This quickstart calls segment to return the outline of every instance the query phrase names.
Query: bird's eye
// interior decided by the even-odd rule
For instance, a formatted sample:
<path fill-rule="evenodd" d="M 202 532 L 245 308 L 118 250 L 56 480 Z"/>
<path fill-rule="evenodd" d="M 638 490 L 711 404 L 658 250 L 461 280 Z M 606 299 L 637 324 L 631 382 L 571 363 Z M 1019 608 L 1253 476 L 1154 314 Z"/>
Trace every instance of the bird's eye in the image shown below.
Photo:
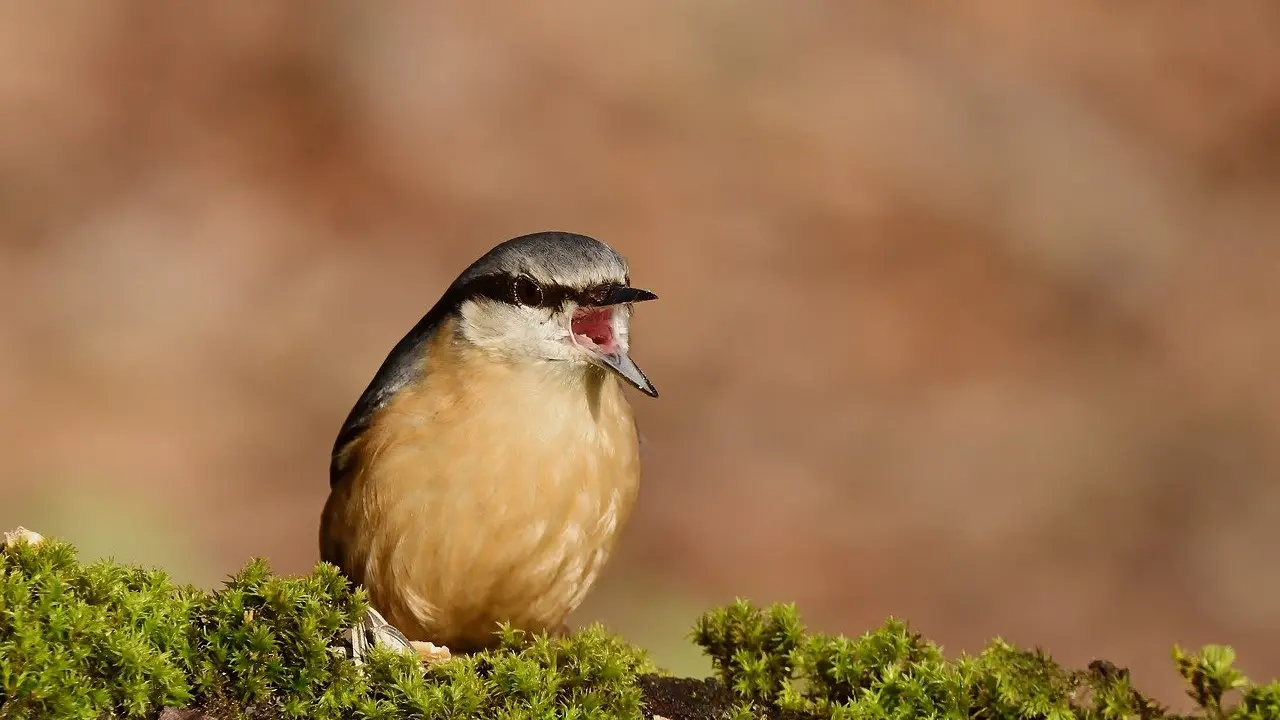
<path fill-rule="evenodd" d="M 527 306 L 538 306 L 542 304 L 544 299 L 543 290 L 537 282 L 525 275 L 521 275 L 515 279 L 513 288 L 515 298 L 519 304 Z"/>

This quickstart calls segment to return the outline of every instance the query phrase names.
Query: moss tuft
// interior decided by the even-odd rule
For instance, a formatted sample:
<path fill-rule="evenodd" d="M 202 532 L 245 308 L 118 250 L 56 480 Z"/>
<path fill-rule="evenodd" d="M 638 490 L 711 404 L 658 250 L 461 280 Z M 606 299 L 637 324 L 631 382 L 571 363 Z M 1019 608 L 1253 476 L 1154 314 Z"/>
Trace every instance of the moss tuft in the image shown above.
<path fill-rule="evenodd" d="M 16 543 L 0 552 L 0 719 L 158 718 L 165 709 L 193 709 L 186 717 L 229 718 L 642 718 L 789 718 L 996 720 L 1007 718 L 1058 720 L 1151 720 L 1175 717 L 1134 689 L 1127 672 L 1101 660 L 1082 670 L 1066 670 L 1040 650 L 1024 651 L 996 639 L 981 654 L 948 661 L 939 649 L 897 619 L 857 638 L 806 633 L 792 605 L 759 608 L 743 600 L 705 614 L 694 626 L 693 637 L 712 659 L 717 677 L 703 680 L 660 675 L 642 653 L 597 625 L 562 639 L 502 627 L 496 649 L 423 669 L 416 657 L 375 649 L 362 669 L 333 647 L 343 631 L 358 623 L 368 605 L 364 591 L 350 588 L 334 567 L 322 563 L 307 576 L 275 577 L 265 562 L 255 559 L 214 593 L 175 584 L 162 572 L 109 562 L 80 564 L 71 545 L 51 539 L 38 544 Z M 1212 645 L 1195 654 L 1174 648 L 1173 657 L 1203 720 L 1280 720 L 1280 683 L 1254 685 L 1236 670 L 1231 649 Z"/>
<path fill-rule="evenodd" d="M 1082 671 L 1062 668 L 1041 650 L 1020 650 L 997 638 L 980 654 L 948 661 L 937 647 L 895 619 L 856 639 L 805 633 L 793 605 L 776 605 L 762 609 L 740 599 L 727 607 L 704 614 L 695 625 L 692 638 L 709 654 L 720 678 L 740 699 L 724 717 L 801 716 L 859 719 L 966 718 L 989 720 L 1020 718 L 1103 720 L 1174 718 L 1165 708 L 1134 690 L 1128 671 L 1098 660 Z M 1280 682 L 1254 686 L 1233 667 L 1234 655 L 1229 648 L 1212 646 L 1195 655 L 1174 648 L 1174 660 L 1191 687 L 1188 692 L 1199 707 L 1191 717 L 1209 720 L 1280 720 Z M 1235 691 L 1241 695 L 1235 705 L 1224 704 L 1224 694 Z"/>
<path fill-rule="evenodd" d="M 188 629 L 198 594 L 176 590 L 164 573 L 102 562 L 80 565 L 70 545 L 48 541 L 36 546 L 20 543 L 0 553 L 0 702 L 8 717 L 94 718 L 108 708 L 123 716 L 141 716 L 160 704 L 182 705 L 193 699 L 187 671 L 195 654 Z"/>
<path fill-rule="evenodd" d="M 415 657 L 375 650 L 364 671 L 330 646 L 363 616 L 367 603 L 363 590 L 351 590 L 334 567 L 321 563 L 311 574 L 293 578 L 273 576 L 264 560 L 253 560 L 216 593 L 172 584 L 164 573 L 108 562 L 80 564 L 71 545 L 49 539 L 37 545 L 19 543 L 0 554 L 0 716 L 7 718 L 140 718 L 157 716 L 163 708 L 200 707 L 221 717 L 391 718 L 412 717 L 640 717 L 641 696 L 636 674 L 654 670 L 643 655 L 597 626 L 560 640 L 502 628 L 501 647 L 424 670 Z"/>

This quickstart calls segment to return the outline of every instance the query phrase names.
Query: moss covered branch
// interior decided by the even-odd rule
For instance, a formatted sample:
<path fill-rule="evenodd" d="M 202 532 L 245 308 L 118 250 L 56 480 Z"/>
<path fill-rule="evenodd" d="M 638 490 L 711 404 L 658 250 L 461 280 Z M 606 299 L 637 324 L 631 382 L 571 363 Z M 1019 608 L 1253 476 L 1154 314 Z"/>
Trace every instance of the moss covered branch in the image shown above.
<path fill-rule="evenodd" d="M 503 628 L 500 648 L 425 668 L 415 658 L 377 649 L 360 668 L 334 646 L 343 630 L 358 623 L 368 603 L 362 590 L 349 588 L 334 567 L 322 564 L 305 577 L 278 577 L 256 559 L 214 593 L 172 583 L 163 571 L 108 562 L 80 563 L 72 546 L 55 540 L 11 543 L 0 555 L 0 718 L 443 718 L 784 718 L 1169 718 L 1166 710 L 1136 691 L 1127 672 L 1101 661 L 1079 671 L 1062 668 L 1040 651 L 1023 651 L 996 640 L 980 655 L 951 660 L 901 622 L 893 621 L 856 639 L 806 633 L 791 606 L 756 607 L 742 600 L 697 620 L 692 637 L 711 657 L 718 676 L 708 679 L 673 678 L 656 670 L 645 655 L 597 625 L 558 640 Z M 1280 682 L 1255 686 L 1237 672 L 1229 648 L 1209 647 L 1198 653 L 1173 652 L 1198 708 L 1192 717 L 1208 720 L 1280 720 Z"/>

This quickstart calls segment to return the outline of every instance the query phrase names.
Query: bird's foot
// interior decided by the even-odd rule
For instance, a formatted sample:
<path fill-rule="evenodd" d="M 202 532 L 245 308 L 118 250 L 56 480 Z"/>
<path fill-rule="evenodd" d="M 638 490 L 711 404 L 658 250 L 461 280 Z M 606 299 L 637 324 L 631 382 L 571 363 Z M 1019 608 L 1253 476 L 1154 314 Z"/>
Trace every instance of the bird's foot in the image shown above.
<path fill-rule="evenodd" d="M 370 650 L 375 647 L 384 647 L 403 654 L 413 654 L 426 664 L 435 664 L 451 658 L 449 648 L 428 643 L 409 640 L 403 633 L 388 622 L 380 613 L 370 606 L 359 624 L 343 633 L 343 642 L 349 649 L 349 657 L 358 665 L 363 665 Z"/>
<path fill-rule="evenodd" d="M 383 647 L 402 653 L 412 652 L 412 645 L 405 635 L 385 620 L 378 611 L 369 607 L 359 624 L 347 631 L 345 635 L 350 647 L 350 658 L 358 665 L 363 665 L 369 651 L 375 647 Z"/>

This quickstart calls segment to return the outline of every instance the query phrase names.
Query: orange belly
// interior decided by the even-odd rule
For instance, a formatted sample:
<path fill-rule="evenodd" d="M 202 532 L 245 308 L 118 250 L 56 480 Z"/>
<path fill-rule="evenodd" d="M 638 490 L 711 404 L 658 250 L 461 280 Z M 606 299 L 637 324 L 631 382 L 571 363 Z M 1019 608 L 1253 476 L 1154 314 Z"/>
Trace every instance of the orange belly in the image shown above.
<path fill-rule="evenodd" d="M 637 494 L 640 470 L 634 420 L 620 384 L 609 375 L 549 382 L 544 375 L 491 362 L 470 364 L 471 370 L 455 377 L 438 366 L 419 387 L 400 392 L 350 450 L 355 470 L 333 488 L 320 526 L 322 555 L 369 591 L 372 605 L 411 639 L 430 641 L 460 652 L 490 645 L 500 622 L 535 631 L 556 629 L 584 598 L 611 554 Z"/>

